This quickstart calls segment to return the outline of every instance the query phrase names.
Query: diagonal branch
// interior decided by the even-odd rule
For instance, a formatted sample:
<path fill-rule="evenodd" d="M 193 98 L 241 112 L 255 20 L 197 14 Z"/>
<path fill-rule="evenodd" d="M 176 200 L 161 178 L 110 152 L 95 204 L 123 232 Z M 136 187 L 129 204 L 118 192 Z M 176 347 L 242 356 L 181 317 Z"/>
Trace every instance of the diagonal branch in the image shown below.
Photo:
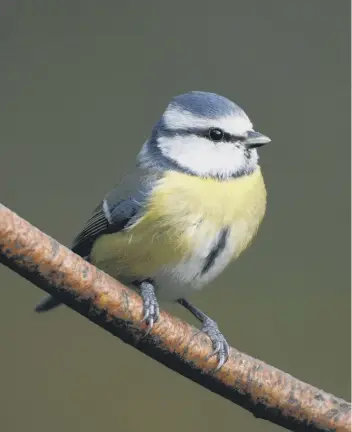
<path fill-rule="evenodd" d="M 252 412 L 254 416 L 265 419 L 294 431 L 335 431 L 344 432 L 351 431 L 351 404 L 330 394 L 309 385 L 277 369 L 232 348 L 228 362 L 215 375 L 211 372 L 216 365 L 216 358 L 208 358 L 212 350 L 211 344 L 207 337 L 185 322 L 164 312 L 148 337 L 142 338 L 145 327 L 139 323 L 142 317 L 142 301 L 136 293 L 91 265 L 51 238 L 34 227 L 0 203 L 0 262 L 47 292 L 56 296 L 73 309 L 90 320 L 140 351 L 193 381 Z"/>

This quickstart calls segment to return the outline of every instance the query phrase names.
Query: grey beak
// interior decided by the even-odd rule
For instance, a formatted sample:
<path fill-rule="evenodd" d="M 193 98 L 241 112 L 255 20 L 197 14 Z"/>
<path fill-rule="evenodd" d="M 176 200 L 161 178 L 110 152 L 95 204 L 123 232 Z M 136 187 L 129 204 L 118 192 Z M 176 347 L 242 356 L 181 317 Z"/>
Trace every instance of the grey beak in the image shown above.
<path fill-rule="evenodd" d="M 272 141 L 271 140 L 270 138 L 258 132 L 254 131 L 249 131 L 245 140 L 244 139 L 244 143 L 247 147 L 252 148 L 254 148 L 259 147 Z"/>

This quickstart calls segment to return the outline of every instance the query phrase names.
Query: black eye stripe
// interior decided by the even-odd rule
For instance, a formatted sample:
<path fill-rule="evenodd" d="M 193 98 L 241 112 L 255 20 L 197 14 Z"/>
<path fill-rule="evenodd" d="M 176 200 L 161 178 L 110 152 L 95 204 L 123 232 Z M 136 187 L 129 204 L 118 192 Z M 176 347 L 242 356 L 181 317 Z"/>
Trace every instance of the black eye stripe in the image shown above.
<path fill-rule="evenodd" d="M 226 132 L 222 131 L 223 135 L 221 141 L 216 141 L 212 140 L 209 136 L 209 131 L 212 129 L 219 129 L 217 128 L 205 128 L 207 129 L 199 128 L 190 128 L 186 129 L 174 129 L 172 130 L 164 129 L 162 133 L 165 136 L 173 137 L 176 136 L 184 136 L 195 135 L 200 137 L 205 138 L 213 142 L 240 142 L 245 140 L 245 137 L 241 136 L 236 136 Z"/>
<path fill-rule="evenodd" d="M 205 133 L 199 134 L 201 136 L 216 142 L 234 142 L 243 141 L 244 139 L 244 137 L 236 136 L 226 132 L 222 131 L 222 136 L 221 140 L 212 140 L 210 136 L 209 135 L 209 131 L 208 129 Z"/>

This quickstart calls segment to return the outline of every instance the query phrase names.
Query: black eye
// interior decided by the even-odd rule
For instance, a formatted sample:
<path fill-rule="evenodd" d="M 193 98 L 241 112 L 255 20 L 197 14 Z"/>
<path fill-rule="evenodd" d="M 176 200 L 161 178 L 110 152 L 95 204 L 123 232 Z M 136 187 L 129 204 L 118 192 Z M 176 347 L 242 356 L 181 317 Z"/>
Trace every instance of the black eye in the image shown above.
<path fill-rule="evenodd" d="M 216 128 L 210 128 L 208 132 L 208 137 L 213 141 L 221 141 L 224 137 L 224 132 L 222 129 Z"/>

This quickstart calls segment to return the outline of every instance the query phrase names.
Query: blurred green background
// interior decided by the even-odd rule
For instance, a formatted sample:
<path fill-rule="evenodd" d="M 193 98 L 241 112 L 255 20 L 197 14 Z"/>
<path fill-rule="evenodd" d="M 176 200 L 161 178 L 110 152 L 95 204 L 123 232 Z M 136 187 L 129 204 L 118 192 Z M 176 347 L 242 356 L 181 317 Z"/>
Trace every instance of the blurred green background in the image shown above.
<path fill-rule="evenodd" d="M 318 0 L 164 1 L 18 1 L 2 0 L 0 14 L 1 53 L 0 100 L 0 201 L 67 246 L 102 196 L 133 163 L 136 154 L 171 97 L 189 90 L 213 91 L 233 99 L 249 113 L 257 129 L 271 137 L 273 142 L 260 152 L 269 195 L 267 215 L 255 244 L 206 291 L 193 300 L 216 320 L 232 345 L 316 386 L 347 399 L 350 395 L 350 1 Z M 2 306 L 0 318 L 1 361 L 0 374 L 0 427 L 5 432 L 84 431 L 108 430 L 135 431 L 206 431 L 230 429 L 245 431 L 275 431 L 281 428 L 253 417 L 249 413 L 170 371 L 116 339 L 65 307 L 46 315 L 37 316 L 32 309 L 44 293 L 4 267 L 0 267 Z M 193 323 L 190 314 L 174 305 L 167 309 Z"/>

